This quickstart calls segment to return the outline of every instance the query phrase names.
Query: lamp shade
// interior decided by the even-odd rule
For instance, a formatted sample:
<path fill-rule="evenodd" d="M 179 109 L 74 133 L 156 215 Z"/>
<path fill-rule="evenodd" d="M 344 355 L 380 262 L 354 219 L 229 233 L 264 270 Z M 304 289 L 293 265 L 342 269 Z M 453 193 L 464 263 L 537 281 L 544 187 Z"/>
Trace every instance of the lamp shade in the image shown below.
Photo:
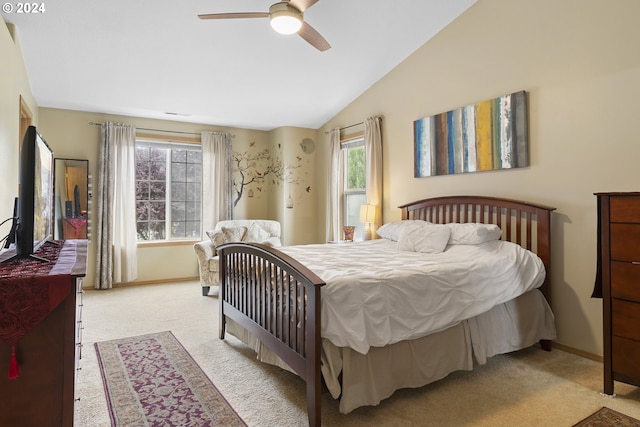
<path fill-rule="evenodd" d="M 373 205 L 365 204 L 366 205 L 361 205 L 360 214 L 360 221 L 366 223 L 372 223 L 375 221 L 376 207 L 377 206 Z"/>
<path fill-rule="evenodd" d="M 302 16 L 301 12 L 285 2 L 280 2 L 270 6 L 270 24 L 275 31 L 281 34 L 292 34 L 297 32 L 302 26 Z"/>

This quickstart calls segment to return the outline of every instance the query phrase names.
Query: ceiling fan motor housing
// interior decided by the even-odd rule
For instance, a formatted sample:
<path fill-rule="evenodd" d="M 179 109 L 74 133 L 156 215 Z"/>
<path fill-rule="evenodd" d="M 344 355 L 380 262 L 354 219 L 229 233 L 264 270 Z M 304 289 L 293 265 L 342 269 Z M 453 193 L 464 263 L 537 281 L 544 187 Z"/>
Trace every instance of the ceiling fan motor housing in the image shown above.
<path fill-rule="evenodd" d="M 292 34 L 297 32 L 301 27 L 303 19 L 303 13 L 288 2 L 283 2 L 274 3 L 269 9 L 270 22 L 273 29 L 282 34 Z"/>

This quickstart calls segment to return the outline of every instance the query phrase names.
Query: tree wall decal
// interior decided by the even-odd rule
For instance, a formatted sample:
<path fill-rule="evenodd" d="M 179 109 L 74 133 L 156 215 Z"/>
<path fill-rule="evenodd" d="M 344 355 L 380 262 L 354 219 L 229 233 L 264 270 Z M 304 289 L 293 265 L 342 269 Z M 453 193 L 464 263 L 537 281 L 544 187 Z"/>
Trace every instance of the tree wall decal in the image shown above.
<path fill-rule="evenodd" d="M 274 156 L 268 148 L 260 151 L 233 152 L 234 172 L 233 186 L 235 195 L 233 205 L 235 207 L 241 199 L 247 186 L 254 184 L 258 185 L 264 183 L 266 179 L 271 179 L 271 183 L 277 185 L 284 182 L 291 184 L 299 184 L 299 178 L 295 172 L 300 166 L 301 157 L 297 157 L 297 164 L 291 165 L 285 165 L 282 159 L 278 156 Z M 251 142 L 250 148 L 255 147 L 255 143 Z M 263 187 L 257 187 L 257 191 L 262 191 Z"/>

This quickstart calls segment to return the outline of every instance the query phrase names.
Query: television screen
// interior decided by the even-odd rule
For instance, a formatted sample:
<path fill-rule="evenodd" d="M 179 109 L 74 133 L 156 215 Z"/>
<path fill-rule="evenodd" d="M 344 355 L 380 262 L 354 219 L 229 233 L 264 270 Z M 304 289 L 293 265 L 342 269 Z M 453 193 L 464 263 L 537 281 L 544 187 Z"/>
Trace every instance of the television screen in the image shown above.
<path fill-rule="evenodd" d="M 54 163 L 53 152 L 34 126 L 29 126 L 25 134 L 21 148 L 20 159 L 20 167 L 17 229 L 16 234 L 16 256 L 21 257 L 29 256 L 43 244 L 52 238 L 53 210 L 53 167 Z"/>
<path fill-rule="evenodd" d="M 53 222 L 52 218 L 53 210 L 53 164 L 54 162 L 53 153 L 45 141 L 36 132 L 36 174 L 34 208 L 34 232 L 33 236 L 34 246 L 34 250 L 40 245 L 52 238 L 52 230 Z"/>

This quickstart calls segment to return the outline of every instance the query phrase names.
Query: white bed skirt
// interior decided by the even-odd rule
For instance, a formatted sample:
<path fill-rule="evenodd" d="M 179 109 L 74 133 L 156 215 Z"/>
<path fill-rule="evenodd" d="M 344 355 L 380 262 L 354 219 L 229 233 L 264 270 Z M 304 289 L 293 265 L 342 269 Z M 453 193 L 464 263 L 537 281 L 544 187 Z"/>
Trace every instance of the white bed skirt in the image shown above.
<path fill-rule="evenodd" d="M 337 347 L 327 340 L 322 341 L 322 375 L 333 398 L 340 399 L 339 412 L 347 413 L 361 406 L 376 405 L 399 389 L 420 387 L 446 377 L 449 373 L 460 370 L 471 370 L 474 366 L 486 363 L 487 358 L 529 347 L 541 340 L 556 340 L 554 315 L 542 294 L 536 289 L 515 299 L 499 305 L 487 312 L 470 319 L 465 320 L 445 330 L 414 340 L 401 342 L 384 347 L 372 347 L 366 355 L 346 347 Z M 258 360 L 292 371 L 288 366 L 257 339 L 236 323 L 228 318 L 226 330 L 256 351 Z"/>

